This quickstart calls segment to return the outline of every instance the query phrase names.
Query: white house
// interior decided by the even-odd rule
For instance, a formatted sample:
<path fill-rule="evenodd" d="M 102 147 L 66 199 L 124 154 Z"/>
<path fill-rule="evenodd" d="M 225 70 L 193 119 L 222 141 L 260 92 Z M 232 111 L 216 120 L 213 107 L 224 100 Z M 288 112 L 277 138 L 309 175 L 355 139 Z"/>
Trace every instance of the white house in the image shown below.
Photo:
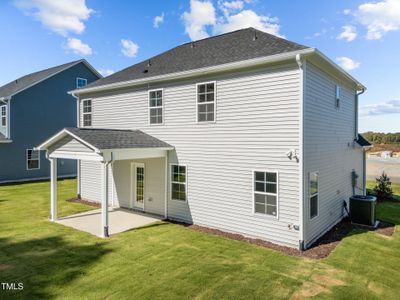
<path fill-rule="evenodd" d="M 79 128 L 66 128 L 40 145 L 39 149 L 46 150 L 52 165 L 52 219 L 56 219 L 56 162 L 58 158 L 79 160 L 78 193 L 83 199 L 101 202 L 103 235 L 108 236 L 108 205 L 136 209 L 184 222 L 197 224 L 302 249 L 306 248 L 345 216 L 344 203 L 354 193 L 365 193 L 365 149 L 370 144 L 359 136 L 357 127 L 358 97 L 365 90 L 364 86 L 316 49 L 297 44 L 254 29 L 249 28 L 182 45 L 74 91 L 79 107 Z"/>

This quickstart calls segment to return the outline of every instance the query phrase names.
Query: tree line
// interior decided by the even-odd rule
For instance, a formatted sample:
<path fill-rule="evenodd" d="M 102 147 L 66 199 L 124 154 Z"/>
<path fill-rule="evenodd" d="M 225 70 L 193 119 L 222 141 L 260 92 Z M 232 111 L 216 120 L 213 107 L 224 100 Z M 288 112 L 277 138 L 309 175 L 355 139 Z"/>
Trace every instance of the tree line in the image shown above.
<path fill-rule="evenodd" d="M 400 132 L 394 133 L 385 133 L 373 132 L 369 131 L 362 134 L 367 140 L 374 144 L 400 144 Z"/>

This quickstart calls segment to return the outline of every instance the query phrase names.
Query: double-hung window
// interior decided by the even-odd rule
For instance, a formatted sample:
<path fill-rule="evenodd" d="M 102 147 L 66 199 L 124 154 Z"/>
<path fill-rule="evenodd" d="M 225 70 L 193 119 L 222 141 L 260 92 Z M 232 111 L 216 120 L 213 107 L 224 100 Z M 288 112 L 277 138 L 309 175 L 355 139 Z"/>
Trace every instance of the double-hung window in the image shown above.
<path fill-rule="evenodd" d="M 215 122 L 216 104 L 216 89 L 215 82 L 209 82 L 205 83 L 197 84 L 197 122 Z"/>
<path fill-rule="evenodd" d="M 278 198 L 278 172 L 274 172 L 254 171 L 254 212 L 257 213 L 274 216 L 277 216 Z"/>
<path fill-rule="evenodd" d="M 33 170 L 40 169 L 40 152 L 36 150 L 31 149 L 27 149 L 26 152 L 26 160 L 27 170 Z"/>
<path fill-rule="evenodd" d="M 7 125 L 7 105 L 4 105 L 0 106 L 0 115 L 1 121 L 0 119 L 0 124 L 2 127 L 6 127 Z"/>
<path fill-rule="evenodd" d="M 311 172 L 309 176 L 309 197 L 310 217 L 311 219 L 317 216 L 318 214 L 318 196 L 319 198 L 318 189 L 318 172 Z"/>
<path fill-rule="evenodd" d="M 163 122 L 163 92 L 162 88 L 157 90 L 153 90 L 149 91 L 149 120 L 150 124 L 162 124 Z"/>
<path fill-rule="evenodd" d="M 187 188 L 186 190 L 187 181 L 186 166 L 178 165 L 171 165 L 171 199 L 173 200 L 186 201 L 187 199 Z"/>
<path fill-rule="evenodd" d="M 86 86 L 87 84 L 87 79 L 83 78 L 79 78 L 79 76 L 76 80 L 76 88 L 78 88 L 78 89 Z"/>
<path fill-rule="evenodd" d="M 83 127 L 92 126 L 92 100 L 90 99 L 87 99 L 83 100 Z"/>

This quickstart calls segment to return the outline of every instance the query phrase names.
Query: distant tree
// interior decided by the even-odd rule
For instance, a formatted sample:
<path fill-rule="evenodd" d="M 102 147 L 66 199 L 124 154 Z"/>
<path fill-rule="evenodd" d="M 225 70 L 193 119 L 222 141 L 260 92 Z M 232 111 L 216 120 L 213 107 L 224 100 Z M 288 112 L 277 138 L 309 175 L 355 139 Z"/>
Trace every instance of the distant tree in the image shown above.
<path fill-rule="evenodd" d="M 362 134 L 367 140 L 374 144 L 400 144 L 400 134 L 399 132 L 395 133 L 385 133 L 373 132 L 369 131 Z"/>
<path fill-rule="evenodd" d="M 376 178 L 376 185 L 374 188 L 374 192 L 375 192 L 378 199 L 378 201 L 390 200 L 393 196 L 393 193 L 390 179 L 385 172 L 382 172 L 382 175 L 378 178 Z"/>

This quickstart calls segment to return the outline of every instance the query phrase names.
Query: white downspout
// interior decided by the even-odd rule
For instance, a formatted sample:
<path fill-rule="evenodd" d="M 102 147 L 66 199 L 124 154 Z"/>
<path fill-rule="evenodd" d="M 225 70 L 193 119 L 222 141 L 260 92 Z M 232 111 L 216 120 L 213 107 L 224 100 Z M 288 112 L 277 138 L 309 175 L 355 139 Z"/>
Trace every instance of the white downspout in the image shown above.
<path fill-rule="evenodd" d="M 80 160 L 77 160 L 77 192 L 78 198 L 81 198 L 81 165 Z M 77 109 L 77 128 L 80 128 L 80 101 L 78 96 L 77 96 L 73 93 L 70 94 L 76 99 Z"/>
<path fill-rule="evenodd" d="M 358 93 L 356 93 L 355 104 L 355 127 L 354 132 L 356 142 L 358 139 L 358 108 L 359 96 L 365 92 L 366 88 L 363 87 L 361 91 Z"/>
<path fill-rule="evenodd" d="M 304 81 L 305 74 L 304 70 L 306 66 L 301 54 L 296 54 L 296 61 L 298 65 L 300 73 L 300 86 L 299 84 L 300 92 L 300 104 L 299 108 L 300 112 L 299 131 L 299 151 L 298 155 L 299 167 L 299 205 L 300 223 L 299 242 L 299 246 L 300 250 L 305 250 L 305 217 L 304 210 L 305 212 L 304 186 L 304 103 L 305 79 Z"/>

